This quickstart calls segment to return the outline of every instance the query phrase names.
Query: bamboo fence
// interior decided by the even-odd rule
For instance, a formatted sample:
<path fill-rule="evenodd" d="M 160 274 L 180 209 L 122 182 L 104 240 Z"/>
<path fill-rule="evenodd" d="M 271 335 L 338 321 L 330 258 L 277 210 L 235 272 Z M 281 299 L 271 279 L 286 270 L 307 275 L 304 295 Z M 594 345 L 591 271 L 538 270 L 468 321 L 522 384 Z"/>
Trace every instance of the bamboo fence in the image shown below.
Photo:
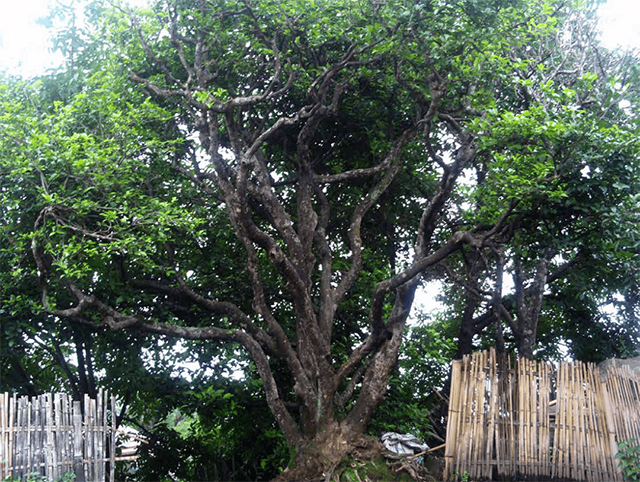
<path fill-rule="evenodd" d="M 497 356 L 493 349 L 468 356 L 453 363 L 445 455 L 445 476 L 447 480 L 467 474 L 471 479 L 513 478 L 518 477 L 532 480 L 551 479 L 603 482 L 621 482 L 622 478 L 615 456 L 618 451 L 618 442 L 633 438 L 640 439 L 640 379 L 627 368 L 610 367 L 602 373 L 592 364 L 574 363 L 561 363 L 556 367 L 548 363 Z"/>
<path fill-rule="evenodd" d="M 93 482 L 114 481 L 115 455 L 115 416 L 108 416 L 115 413 L 115 396 L 110 398 L 111 409 L 109 414 L 108 408 L 109 396 L 101 390 L 96 400 L 85 395 L 83 402 L 72 400 L 68 394 L 45 394 L 34 398 L 11 396 L 7 393 L 0 394 L 0 480 L 10 476 L 22 478 L 30 474 L 39 474 L 53 481 L 69 472 L 75 473 L 76 482 Z M 107 461 L 109 474 L 107 478 Z"/>

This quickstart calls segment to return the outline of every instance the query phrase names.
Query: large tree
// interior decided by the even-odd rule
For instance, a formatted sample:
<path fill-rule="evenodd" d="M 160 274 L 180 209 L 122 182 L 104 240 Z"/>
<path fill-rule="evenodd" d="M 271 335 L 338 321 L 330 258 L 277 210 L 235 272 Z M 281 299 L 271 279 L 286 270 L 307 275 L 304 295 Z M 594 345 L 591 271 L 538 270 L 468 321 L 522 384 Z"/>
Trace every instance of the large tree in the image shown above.
<path fill-rule="evenodd" d="M 588 200 L 579 198 L 581 174 L 589 155 L 598 155 L 604 168 L 614 161 L 634 179 L 638 170 L 637 124 L 634 117 L 638 75 L 632 67 L 621 73 L 613 56 L 589 63 L 571 25 L 585 21 L 572 2 L 476 0 L 411 2 L 170 0 L 138 10 L 92 4 L 92 27 L 83 43 L 71 43 L 69 75 L 26 84 L 7 82 L 2 91 L 0 126 L 2 221 L 5 309 L 28 309 L 51 320 L 204 341 L 216 347 L 240 346 L 261 378 L 265 399 L 295 458 L 296 469 L 282 475 L 293 478 L 323 474 L 355 448 L 370 443 L 362 436 L 383 398 L 398 357 L 405 328 L 421 278 L 468 272 L 469 321 L 482 301 L 481 264 L 497 277 L 483 287 L 490 294 L 492 315 L 507 319 L 524 355 L 532 355 L 541 298 L 554 261 L 572 263 L 570 253 L 581 256 L 572 232 L 591 219 L 582 215 Z M 517 318 L 504 315 L 500 277 L 508 255 L 521 282 L 516 298 Z M 638 207 L 629 184 L 610 184 L 633 209 Z M 637 246 L 627 249 L 627 264 L 637 262 Z M 567 212 L 568 201 L 583 203 Z"/>

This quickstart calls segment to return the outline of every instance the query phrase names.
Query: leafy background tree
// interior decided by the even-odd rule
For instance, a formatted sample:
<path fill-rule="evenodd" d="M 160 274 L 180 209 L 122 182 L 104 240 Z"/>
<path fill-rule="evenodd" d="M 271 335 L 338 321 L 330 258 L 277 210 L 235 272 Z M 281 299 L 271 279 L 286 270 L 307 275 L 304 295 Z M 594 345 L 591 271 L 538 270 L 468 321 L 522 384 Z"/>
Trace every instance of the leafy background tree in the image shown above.
<path fill-rule="evenodd" d="M 124 400 L 120 418 L 139 425 L 150 439 L 137 477 L 161 479 L 170 472 L 183 479 L 257 479 L 271 477 L 290 463 L 281 480 L 311 477 L 334 470 L 343 457 L 376 444 L 365 435 L 394 427 L 438 439 L 437 392 L 446 389 L 447 361 L 487 344 L 525 356 L 563 357 L 563 342 L 575 358 L 590 361 L 637 351 L 639 214 L 638 69 L 635 55 L 602 49 L 596 38 L 594 4 L 552 1 L 304 2 L 175 0 L 154 2 L 142 10 L 95 1 L 87 4 L 84 26 L 72 8 L 57 7 L 49 20 L 65 25 L 54 38 L 69 60 L 59 72 L 32 80 L 5 78 L 0 89 L 0 199 L 2 352 L 3 386 L 30 394 L 63 387 L 78 396 L 107 386 Z M 442 282 L 446 309 L 434 323 L 404 332 L 422 279 Z M 198 367 L 175 369 L 167 358 Z"/>

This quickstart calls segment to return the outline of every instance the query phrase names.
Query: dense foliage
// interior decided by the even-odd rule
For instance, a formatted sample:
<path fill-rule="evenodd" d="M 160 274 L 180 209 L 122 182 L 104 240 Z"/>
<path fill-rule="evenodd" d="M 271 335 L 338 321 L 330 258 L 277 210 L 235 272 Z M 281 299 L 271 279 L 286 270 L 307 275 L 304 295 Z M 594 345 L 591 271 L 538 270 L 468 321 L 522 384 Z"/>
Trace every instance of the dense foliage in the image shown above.
<path fill-rule="evenodd" d="M 294 478 L 322 473 L 363 442 L 365 433 L 395 428 L 430 436 L 435 392 L 446 387 L 448 360 L 490 344 L 529 357 L 570 355 L 589 362 L 638 350 L 640 226 L 639 60 L 630 53 L 607 51 L 598 44 L 594 6 L 586 2 L 473 0 L 387 1 L 159 0 L 140 10 L 100 1 L 88 3 L 81 23 L 75 10 L 58 7 L 49 20 L 59 27 L 54 42 L 69 58 L 64 69 L 38 79 L 5 78 L 0 86 L 0 290 L 2 388 L 30 393 L 64 387 L 79 396 L 107 386 L 124 400 L 121 417 L 150 431 L 149 454 L 166 465 L 142 464 L 139 477 L 160 478 L 163 470 L 182 478 L 240 479 L 272 476 L 291 459 L 298 467 L 281 475 Z M 421 281 L 440 282 L 445 310 L 431 326 L 418 326 L 406 337 L 408 319 Z"/>

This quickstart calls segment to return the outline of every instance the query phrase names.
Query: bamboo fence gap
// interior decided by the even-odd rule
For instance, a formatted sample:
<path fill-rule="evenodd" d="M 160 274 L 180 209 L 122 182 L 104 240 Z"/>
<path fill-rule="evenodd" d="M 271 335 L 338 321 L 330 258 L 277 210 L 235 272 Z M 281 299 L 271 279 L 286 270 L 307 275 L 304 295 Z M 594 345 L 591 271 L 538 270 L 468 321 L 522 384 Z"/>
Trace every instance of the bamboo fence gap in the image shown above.
<path fill-rule="evenodd" d="M 101 390 L 95 401 L 86 396 L 82 402 L 73 400 L 69 395 L 61 393 L 42 395 L 34 398 L 11 396 L 7 393 L 0 393 L 0 480 L 10 476 L 23 477 L 29 474 L 38 474 L 52 481 L 69 472 L 75 472 L 77 482 L 114 482 L 116 455 L 116 400 Z M 107 475 L 106 464 L 110 465 Z"/>
<path fill-rule="evenodd" d="M 611 366 L 602 372 L 593 364 L 560 362 L 556 367 L 548 363 L 522 359 L 511 360 L 508 356 L 498 356 L 493 350 L 471 354 L 453 362 L 445 457 L 445 480 L 467 473 L 470 478 L 491 478 L 563 479 L 600 482 L 622 482 L 622 476 L 615 457 L 620 441 L 633 438 L 640 439 L 640 380 L 637 375 L 626 368 Z"/>

